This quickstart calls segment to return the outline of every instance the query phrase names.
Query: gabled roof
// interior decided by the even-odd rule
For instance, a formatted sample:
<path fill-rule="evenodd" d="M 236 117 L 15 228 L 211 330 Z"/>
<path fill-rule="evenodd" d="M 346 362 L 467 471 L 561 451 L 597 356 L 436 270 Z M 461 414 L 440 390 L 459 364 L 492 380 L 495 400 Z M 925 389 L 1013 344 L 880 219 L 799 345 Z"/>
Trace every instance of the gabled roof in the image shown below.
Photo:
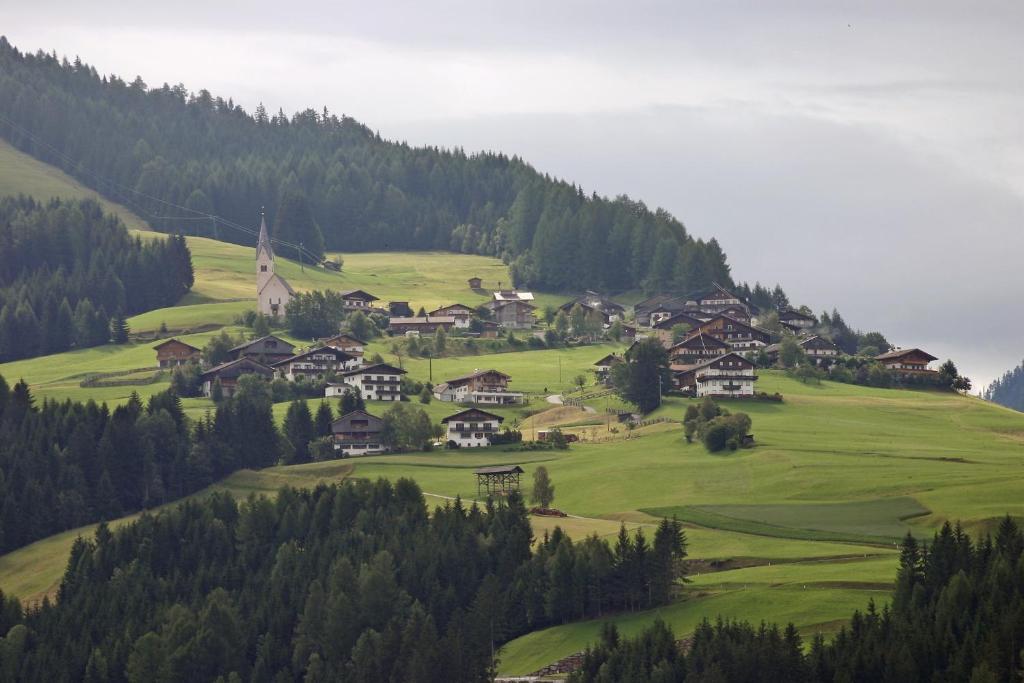
<path fill-rule="evenodd" d="M 760 333 L 770 336 L 770 332 L 768 331 L 723 313 L 719 313 L 709 320 L 705 322 L 698 328 L 702 330 L 717 320 L 721 319 Z"/>
<path fill-rule="evenodd" d="M 894 350 L 875 356 L 875 360 L 888 360 L 901 358 L 912 354 L 916 354 L 926 358 L 930 361 L 938 360 L 937 357 L 931 355 L 918 348 L 911 348 L 909 349 L 900 349 Z"/>
<path fill-rule="evenodd" d="M 157 344 L 152 347 L 154 350 L 158 350 L 164 347 L 173 343 L 176 343 L 198 352 L 202 350 L 176 338 L 172 338 L 163 341 Z"/>
<path fill-rule="evenodd" d="M 358 299 L 368 301 L 375 301 L 379 298 L 361 289 L 355 289 L 353 290 L 348 290 L 340 292 L 340 295 L 345 299 Z"/>
<path fill-rule="evenodd" d="M 275 273 L 259 288 L 258 294 L 260 294 L 275 281 L 280 283 L 290 295 L 294 295 L 295 291 L 286 280 L 286 279 Z"/>
<path fill-rule="evenodd" d="M 531 310 L 535 310 L 537 307 L 524 300 L 509 300 L 505 301 L 496 301 L 493 303 L 492 310 L 496 311 L 508 306 L 517 306 L 526 307 Z"/>
<path fill-rule="evenodd" d="M 505 380 L 511 380 L 511 376 L 505 373 L 492 369 L 486 370 L 478 370 L 472 373 L 451 379 L 445 381 L 446 384 L 451 385 L 461 384 L 474 378 L 490 374 L 497 374 L 507 379 Z"/>
<path fill-rule="evenodd" d="M 440 422 L 447 423 L 451 421 L 464 420 L 483 420 L 487 421 L 492 420 L 496 420 L 501 423 L 504 418 L 500 416 L 475 408 L 471 408 L 443 418 Z"/>
<path fill-rule="evenodd" d="M 375 425 L 379 425 L 383 422 L 382 418 L 373 415 L 363 410 L 358 409 L 349 412 L 331 421 L 332 433 L 335 426 L 345 421 L 350 421 L 354 418 L 365 418 L 369 422 Z"/>
<path fill-rule="evenodd" d="M 476 310 L 475 308 L 459 303 L 454 303 L 448 305 L 439 307 L 428 313 L 431 315 L 435 314 L 440 311 L 463 310 L 472 315 Z"/>
<path fill-rule="evenodd" d="M 723 359 L 730 357 L 734 357 L 752 366 L 754 365 L 754 363 L 739 353 L 734 352 L 730 352 L 696 364 L 692 366 L 692 370 L 697 370 L 711 365 Z"/>
<path fill-rule="evenodd" d="M 670 329 L 677 324 L 688 324 L 693 327 L 697 327 L 705 321 L 687 313 L 680 312 L 672 315 L 660 321 L 653 326 L 656 329 Z"/>
<path fill-rule="evenodd" d="M 268 375 L 274 375 L 274 369 L 249 357 L 244 357 L 236 360 L 230 361 L 211 368 L 201 374 L 201 378 L 205 379 L 209 377 L 235 377 L 248 372 L 255 372 Z"/>
<path fill-rule="evenodd" d="M 249 350 L 258 345 L 261 347 L 264 346 L 267 341 L 272 340 L 276 341 L 282 345 L 282 350 L 273 350 L 272 353 L 286 353 L 291 354 L 295 347 L 290 343 L 274 335 L 267 335 L 258 339 L 246 342 L 230 349 L 229 352 L 235 352 Z M 264 353 L 267 351 L 257 350 L 252 353 Z"/>
<path fill-rule="evenodd" d="M 815 320 L 814 316 L 806 314 L 794 309 L 786 309 L 788 310 L 778 312 L 779 320 L 782 321 L 792 319 L 799 319 L 813 321 Z"/>
<path fill-rule="evenodd" d="M 699 348 L 706 349 L 710 347 L 715 348 L 731 348 L 728 343 L 718 339 L 701 331 L 698 332 L 677 343 L 669 348 L 670 354 L 673 349 L 682 348 L 690 349 L 693 348 Z"/>
<path fill-rule="evenodd" d="M 274 254 L 263 214 L 261 211 L 261 223 L 258 237 L 257 248 L 257 259 L 258 259 L 261 251 L 265 251 L 271 261 L 274 259 Z"/>
<path fill-rule="evenodd" d="M 605 365 L 609 365 L 615 362 L 622 362 L 623 360 L 622 356 L 620 356 L 614 353 L 610 353 L 594 362 L 593 365 L 598 366 Z"/>
<path fill-rule="evenodd" d="M 292 356 L 286 359 L 281 360 L 271 364 L 272 367 L 276 367 L 300 360 L 308 356 L 319 353 L 333 353 L 336 360 L 339 360 L 338 356 L 342 356 L 341 360 L 353 360 L 359 357 L 328 346 L 320 346 Z"/>
<path fill-rule="evenodd" d="M 340 333 L 328 338 L 320 340 L 323 344 L 329 344 L 327 342 L 347 340 L 354 343 L 352 344 L 365 346 L 369 343 L 349 333 Z"/>
<path fill-rule="evenodd" d="M 376 364 L 343 372 L 343 376 L 353 376 L 368 373 L 393 374 L 407 374 L 404 369 L 398 368 L 386 363 Z"/>
<path fill-rule="evenodd" d="M 696 295 L 695 300 L 700 301 L 710 300 L 717 295 L 720 298 L 738 299 L 740 298 L 716 282 L 713 282 L 710 288 Z"/>
<path fill-rule="evenodd" d="M 500 466 L 492 466 L 479 468 L 474 470 L 474 474 L 505 474 L 524 473 L 524 471 L 519 465 L 502 465 Z"/>
<path fill-rule="evenodd" d="M 827 338 L 820 336 L 813 336 L 799 342 L 801 346 L 818 345 L 824 344 L 828 348 L 837 348 L 836 344 Z"/>

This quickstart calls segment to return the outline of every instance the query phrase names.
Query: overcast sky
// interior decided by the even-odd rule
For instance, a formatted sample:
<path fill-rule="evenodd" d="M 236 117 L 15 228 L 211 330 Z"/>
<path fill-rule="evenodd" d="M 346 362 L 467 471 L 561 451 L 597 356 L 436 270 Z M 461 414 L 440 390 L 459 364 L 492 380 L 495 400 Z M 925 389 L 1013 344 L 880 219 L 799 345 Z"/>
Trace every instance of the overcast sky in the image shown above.
<path fill-rule="evenodd" d="M 673 212 L 695 235 L 720 239 L 738 280 L 782 283 L 793 300 L 819 310 L 835 307 L 856 327 L 882 330 L 898 346 L 920 346 L 943 358 L 952 356 L 977 385 L 988 382 L 1024 356 L 1024 3 L 879 2 L 727 3 L 552 1 L 413 3 L 218 2 L 183 0 L 140 9 L 137 2 L 36 2 L 0 9 L 0 29 L 18 48 L 78 55 L 105 73 L 207 89 L 252 109 L 259 103 L 288 112 L 312 106 L 354 116 L 390 139 L 518 154 L 542 170 L 610 196 L 623 193 Z"/>

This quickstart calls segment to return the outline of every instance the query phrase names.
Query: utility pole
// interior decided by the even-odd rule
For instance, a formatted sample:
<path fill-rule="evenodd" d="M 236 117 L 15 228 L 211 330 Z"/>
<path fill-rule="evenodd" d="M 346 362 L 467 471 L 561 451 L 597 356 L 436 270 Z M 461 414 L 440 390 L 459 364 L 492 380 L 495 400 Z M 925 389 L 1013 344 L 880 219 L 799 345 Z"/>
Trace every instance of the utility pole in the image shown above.
<path fill-rule="evenodd" d="M 558 360 L 558 379 L 560 386 L 562 381 L 561 362 L 561 358 L 559 355 Z"/>
<path fill-rule="evenodd" d="M 300 271 L 304 273 L 304 268 L 303 253 L 304 248 L 302 240 L 300 241 L 299 248 Z"/>

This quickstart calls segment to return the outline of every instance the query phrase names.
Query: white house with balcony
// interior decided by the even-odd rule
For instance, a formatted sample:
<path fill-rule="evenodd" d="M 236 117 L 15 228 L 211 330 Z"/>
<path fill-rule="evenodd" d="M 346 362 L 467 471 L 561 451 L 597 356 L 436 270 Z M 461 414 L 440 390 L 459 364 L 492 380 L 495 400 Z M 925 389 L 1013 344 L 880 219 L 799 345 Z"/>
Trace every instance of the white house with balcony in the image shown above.
<path fill-rule="evenodd" d="M 362 358 L 332 347 L 320 347 L 309 350 L 273 364 L 272 366 L 282 378 L 293 382 L 301 379 L 322 380 L 332 374 L 345 372 L 359 367 L 362 363 Z"/>
<path fill-rule="evenodd" d="M 440 383 L 434 387 L 434 397 L 438 400 L 450 402 L 499 405 L 517 404 L 523 402 L 525 396 L 521 393 L 508 390 L 508 383 L 512 377 L 504 373 L 492 369 L 490 370 L 476 370 L 470 374 Z"/>
<path fill-rule="evenodd" d="M 755 364 L 738 353 L 731 352 L 711 360 L 698 364 L 691 369 L 697 397 L 711 396 L 716 397 L 749 397 L 754 395 L 754 384 L 757 379 L 755 372 Z"/>
<path fill-rule="evenodd" d="M 483 447 L 491 445 L 491 438 L 498 433 L 503 417 L 476 408 L 472 408 L 447 417 L 440 421 L 447 426 L 446 438 L 448 442 L 462 448 Z"/>
<path fill-rule="evenodd" d="M 371 401 L 401 401 L 401 376 L 407 373 L 403 370 L 387 364 L 381 363 L 351 370 L 342 374 L 341 383 L 358 389 L 362 398 Z"/>

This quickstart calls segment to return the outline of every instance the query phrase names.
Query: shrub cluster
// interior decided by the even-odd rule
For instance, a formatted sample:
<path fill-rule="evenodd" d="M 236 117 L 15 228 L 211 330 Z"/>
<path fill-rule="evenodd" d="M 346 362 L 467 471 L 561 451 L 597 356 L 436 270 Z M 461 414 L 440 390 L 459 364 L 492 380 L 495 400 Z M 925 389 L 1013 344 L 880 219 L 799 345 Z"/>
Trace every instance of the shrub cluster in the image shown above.
<path fill-rule="evenodd" d="M 702 403 L 689 405 L 684 417 L 684 434 L 688 443 L 692 443 L 695 438 L 703 442 L 709 452 L 718 452 L 724 450 L 735 450 L 743 445 L 752 424 L 751 418 L 746 413 L 732 413 L 721 407 L 710 397 L 705 397 Z"/>

